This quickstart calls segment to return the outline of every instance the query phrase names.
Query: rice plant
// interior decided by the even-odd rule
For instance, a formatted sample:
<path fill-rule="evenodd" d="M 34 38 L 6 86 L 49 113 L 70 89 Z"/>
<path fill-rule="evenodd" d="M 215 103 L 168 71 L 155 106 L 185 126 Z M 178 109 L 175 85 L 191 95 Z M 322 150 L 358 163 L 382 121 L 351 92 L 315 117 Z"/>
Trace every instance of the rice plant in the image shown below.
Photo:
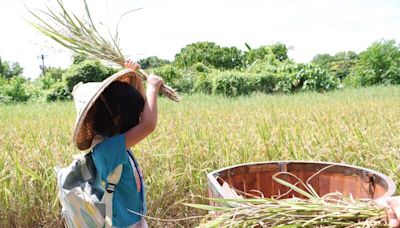
<path fill-rule="evenodd" d="M 212 206 L 200 204 L 184 204 L 188 206 L 209 211 L 209 215 L 205 217 L 211 217 L 210 221 L 200 225 L 201 228 L 224 227 L 344 227 L 348 228 L 353 227 L 389 227 L 388 222 L 388 215 L 383 207 L 370 200 L 365 201 L 355 200 L 351 197 L 346 197 L 339 192 L 330 193 L 320 197 L 312 187 L 304 183 L 297 177 L 292 174 L 283 172 L 279 172 L 273 176 L 273 180 L 287 187 L 291 191 L 296 192 L 306 199 L 296 197 L 283 199 L 279 197 L 265 198 L 258 197 L 242 199 L 209 199 L 209 201 L 216 203 L 221 206 Z M 299 181 L 295 184 L 291 184 L 277 176 L 289 174 Z M 305 190 L 298 187 L 297 184 L 301 185 Z"/>
<path fill-rule="evenodd" d="M 182 203 L 209 203 L 193 195 L 207 197 L 207 173 L 228 166 L 251 162 L 286 160 L 304 160 L 340 162 L 372 169 L 387 175 L 395 181 L 399 195 L 400 131 L 400 86 L 383 86 L 379 87 L 352 89 L 321 94 L 317 93 L 302 93 L 291 95 L 272 95 L 258 94 L 232 99 L 216 96 L 193 95 L 184 97 L 179 105 L 172 105 L 162 97 L 159 103 L 159 121 L 156 131 L 148 138 L 133 149 L 136 156 L 143 169 L 147 192 L 148 216 L 165 219 L 180 219 L 197 215 L 205 215 L 206 211 L 182 205 Z M 56 165 L 68 165 L 72 160 L 72 156 L 78 153 L 71 140 L 75 117 L 73 102 L 56 102 L 54 103 L 28 103 L 0 105 L 0 227 L 63 227 L 57 195 L 56 180 L 53 169 Z M 192 219 L 173 222 L 168 222 L 149 219 L 150 227 L 194 227 L 200 223 L 200 219 Z"/>
<path fill-rule="evenodd" d="M 63 46 L 77 53 L 82 53 L 94 59 L 98 59 L 124 67 L 125 58 L 121 51 L 119 42 L 118 29 L 113 36 L 110 34 L 110 39 L 106 39 L 104 35 L 99 32 L 99 30 L 93 22 L 86 0 L 83 1 L 87 19 L 89 20 L 85 21 L 73 13 L 68 11 L 61 0 L 57 0 L 58 10 L 54 10 L 48 7 L 47 10 L 39 10 L 40 14 L 29 9 L 28 10 L 37 22 L 27 21 L 36 29 Z M 179 101 L 179 97 L 173 89 L 164 84 L 161 86 L 160 91 L 171 100 L 175 101 Z M 142 79 L 146 80 L 148 76 L 146 72 L 139 68 L 136 72 Z"/>

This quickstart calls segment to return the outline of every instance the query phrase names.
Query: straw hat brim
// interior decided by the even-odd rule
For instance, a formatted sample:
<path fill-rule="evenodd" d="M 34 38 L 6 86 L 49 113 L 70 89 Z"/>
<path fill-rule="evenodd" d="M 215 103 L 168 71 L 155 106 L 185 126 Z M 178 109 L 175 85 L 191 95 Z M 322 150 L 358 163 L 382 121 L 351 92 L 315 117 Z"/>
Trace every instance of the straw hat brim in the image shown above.
<path fill-rule="evenodd" d="M 98 84 L 98 88 L 96 84 L 97 89 L 93 93 L 88 95 L 85 99 L 87 101 L 80 110 L 77 110 L 77 118 L 75 124 L 73 136 L 73 142 L 79 150 L 86 150 L 90 148 L 92 143 L 93 137 L 95 136 L 94 125 L 94 119 L 96 111 L 96 102 L 102 93 L 111 83 L 115 81 L 119 81 L 127 83 L 134 87 L 135 87 L 135 75 L 134 71 L 129 69 L 125 69 L 118 72 L 107 78 Z M 73 95 L 76 89 L 74 86 Z M 75 95 L 73 99 L 77 99 Z"/>

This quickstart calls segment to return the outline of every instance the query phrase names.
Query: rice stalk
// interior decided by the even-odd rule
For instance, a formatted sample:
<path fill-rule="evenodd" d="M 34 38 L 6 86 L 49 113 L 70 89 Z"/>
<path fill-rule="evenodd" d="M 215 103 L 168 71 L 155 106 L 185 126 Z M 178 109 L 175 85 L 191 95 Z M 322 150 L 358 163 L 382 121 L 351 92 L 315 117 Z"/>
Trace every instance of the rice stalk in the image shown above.
<path fill-rule="evenodd" d="M 322 197 L 315 194 L 311 186 L 301 183 L 311 194 L 294 185 L 276 176 L 289 173 L 283 172 L 274 175 L 273 179 L 282 185 L 299 194 L 306 199 L 298 198 L 289 198 L 285 199 L 277 198 L 257 198 L 235 199 L 226 199 L 216 198 L 208 200 L 220 206 L 213 206 L 198 204 L 185 204 L 186 206 L 209 211 L 209 214 L 205 217 L 208 221 L 198 226 L 202 228 L 221 227 L 348 227 L 388 227 L 388 218 L 385 208 L 381 207 L 371 200 L 367 201 L 355 200 L 351 197 L 346 197 L 342 194 L 338 192 L 328 194 Z"/>
<path fill-rule="evenodd" d="M 37 22 L 28 21 L 33 27 L 63 46 L 77 53 L 86 54 L 89 58 L 98 59 L 124 67 L 125 58 L 121 51 L 119 42 L 118 31 L 118 26 L 114 36 L 110 35 L 110 40 L 105 39 L 103 35 L 98 30 L 93 22 L 87 2 L 84 0 L 85 12 L 88 21 L 81 20 L 72 12 L 67 11 L 62 1 L 63 0 L 56 0 L 59 8 L 58 11 L 53 10 L 47 7 L 47 10 L 40 10 L 38 11 L 49 19 L 45 19 L 43 17 L 29 9 L 28 10 Z M 179 97 L 175 91 L 175 90 L 164 84 L 160 88 L 160 90 L 165 96 L 174 101 L 179 101 Z M 140 68 L 136 72 L 142 79 L 147 80 L 148 74 Z"/>

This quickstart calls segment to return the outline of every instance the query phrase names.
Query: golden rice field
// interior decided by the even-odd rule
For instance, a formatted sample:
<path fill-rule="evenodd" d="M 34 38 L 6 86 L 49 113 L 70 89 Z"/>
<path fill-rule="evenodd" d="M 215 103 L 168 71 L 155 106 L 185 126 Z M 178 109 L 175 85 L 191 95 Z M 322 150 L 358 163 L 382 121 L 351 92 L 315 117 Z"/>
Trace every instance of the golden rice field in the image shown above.
<path fill-rule="evenodd" d="M 147 196 L 149 215 L 154 217 L 174 219 L 183 218 L 203 213 L 183 206 L 182 202 L 200 202 L 194 195 L 206 195 L 207 186 L 206 173 L 219 168 L 240 163 L 273 160 L 314 160 L 340 162 L 366 167 L 379 171 L 393 178 L 399 188 L 400 172 L 399 168 L 400 158 L 400 87 L 392 86 L 360 89 L 350 89 L 323 94 L 313 93 L 303 93 L 292 95 L 268 95 L 260 94 L 232 99 L 201 95 L 186 96 L 181 103 L 173 103 L 167 100 L 160 99 L 159 123 L 156 132 L 134 149 L 136 155 L 144 171 L 147 188 Z M 8 105 L 0 105 L 0 227 L 62 227 L 53 166 L 70 164 L 73 154 L 79 153 L 71 143 L 71 135 L 75 117 L 75 112 L 72 101 L 67 103 L 35 103 Z M 169 222 L 149 220 L 151 226 L 187 227 L 195 225 L 199 220 L 188 220 Z"/>

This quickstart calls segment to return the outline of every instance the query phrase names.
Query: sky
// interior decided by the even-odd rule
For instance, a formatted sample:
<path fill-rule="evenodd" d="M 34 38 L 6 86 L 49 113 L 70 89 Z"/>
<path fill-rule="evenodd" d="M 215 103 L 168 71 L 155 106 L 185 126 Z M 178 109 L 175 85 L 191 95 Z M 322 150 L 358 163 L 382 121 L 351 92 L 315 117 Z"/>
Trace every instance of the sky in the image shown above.
<path fill-rule="evenodd" d="M 154 55 L 171 61 L 184 45 L 200 41 L 211 41 L 223 46 L 234 46 L 245 51 L 245 41 L 253 48 L 277 42 L 282 42 L 291 47 L 289 57 L 298 62 L 308 62 L 318 53 L 334 54 L 338 52 L 351 50 L 357 53 L 366 49 L 372 42 L 384 39 L 394 39 L 400 42 L 400 0 L 209 0 L 87 0 L 95 23 L 102 27 L 108 26 L 113 32 L 121 15 L 130 10 L 138 8 L 142 9 L 126 15 L 120 20 L 119 33 L 122 52 L 129 58 L 135 60 Z M 0 0 L 0 56 L 3 61 L 18 62 L 24 69 L 24 76 L 35 79 L 40 75 L 41 54 L 45 56 L 45 65 L 66 68 L 71 64 L 72 53 L 44 36 L 27 23 L 24 19 L 33 20 L 24 6 L 33 9 L 45 9 L 46 5 L 54 9 L 56 0 Z M 83 15 L 83 0 L 63 0 L 66 7 L 78 15 Z"/>

